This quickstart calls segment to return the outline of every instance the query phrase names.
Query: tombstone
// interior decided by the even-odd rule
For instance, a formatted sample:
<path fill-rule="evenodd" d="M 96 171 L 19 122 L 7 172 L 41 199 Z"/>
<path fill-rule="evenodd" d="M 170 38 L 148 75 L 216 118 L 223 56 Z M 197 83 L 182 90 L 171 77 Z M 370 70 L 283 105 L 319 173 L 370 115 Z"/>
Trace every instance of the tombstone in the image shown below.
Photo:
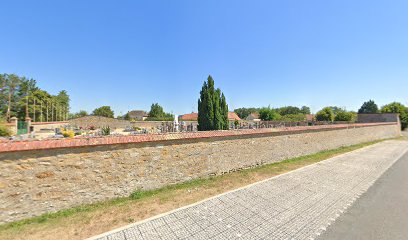
<path fill-rule="evenodd" d="M 176 132 L 178 132 L 179 128 L 178 115 L 174 115 L 174 122 L 173 122 L 175 130 L 174 128 L 175 133 Z"/>

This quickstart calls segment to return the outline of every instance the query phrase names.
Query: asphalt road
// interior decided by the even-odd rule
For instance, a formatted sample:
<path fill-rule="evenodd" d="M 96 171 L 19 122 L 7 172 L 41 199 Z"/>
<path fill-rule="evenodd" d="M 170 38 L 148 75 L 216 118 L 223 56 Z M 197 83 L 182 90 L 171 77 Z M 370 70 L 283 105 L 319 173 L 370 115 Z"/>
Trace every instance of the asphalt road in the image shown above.
<path fill-rule="evenodd" d="M 341 215 L 318 239 L 343 240 L 350 239 L 357 240 L 361 239 L 380 240 L 404 240 L 408 239 L 408 153 L 401 158 L 378 179 L 367 192 L 360 197 L 348 210 L 345 214 Z"/>

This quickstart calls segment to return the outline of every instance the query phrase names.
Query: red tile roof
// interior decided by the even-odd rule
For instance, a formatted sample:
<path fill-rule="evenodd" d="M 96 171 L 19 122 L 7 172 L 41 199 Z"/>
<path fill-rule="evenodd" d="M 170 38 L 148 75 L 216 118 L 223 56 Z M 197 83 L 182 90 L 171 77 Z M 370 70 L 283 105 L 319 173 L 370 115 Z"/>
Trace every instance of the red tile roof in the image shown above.
<path fill-rule="evenodd" d="M 306 114 L 306 120 L 309 121 L 313 121 L 314 119 L 314 114 Z"/>
<path fill-rule="evenodd" d="M 193 113 L 195 112 L 189 114 L 185 114 L 181 116 L 181 120 L 186 121 L 197 121 L 198 117 L 198 113 Z M 228 112 L 228 119 L 231 120 L 241 120 L 238 115 L 234 112 Z"/>
<path fill-rule="evenodd" d="M 234 112 L 228 112 L 228 119 L 231 120 L 239 120 L 237 121 L 241 120 L 238 115 Z"/>
<path fill-rule="evenodd" d="M 186 121 L 197 121 L 198 117 L 198 113 L 192 113 L 188 114 L 185 114 L 181 116 L 181 120 Z"/>

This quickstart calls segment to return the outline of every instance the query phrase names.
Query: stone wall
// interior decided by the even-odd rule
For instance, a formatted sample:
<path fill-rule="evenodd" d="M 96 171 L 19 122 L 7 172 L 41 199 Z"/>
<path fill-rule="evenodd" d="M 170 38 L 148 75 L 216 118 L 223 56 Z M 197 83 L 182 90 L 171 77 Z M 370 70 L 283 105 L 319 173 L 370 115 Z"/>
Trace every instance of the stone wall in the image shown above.
<path fill-rule="evenodd" d="M 357 117 L 357 122 L 362 123 L 366 123 L 385 122 L 398 122 L 398 124 L 400 120 L 399 118 L 399 114 L 397 113 L 372 113 L 370 114 L 358 114 Z"/>
<path fill-rule="evenodd" d="M 99 128 L 108 126 L 113 129 L 120 128 L 125 128 L 132 125 L 129 121 L 112 118 L 97 116 L 86 116 L 82 117 L 68 120 L 69 125 L 85 128 L 92 126 Z"/>
<path fill-rule="evenodd" d="M 60 121 L 58 122 L 31 122 L 31 126 L 33 127 L 33 131 L 38 132 L 44 130 L 54 130 L 57 128 L 61 128 L 67 125 L 68 125 L 68 121 Z"/>
<path fill-rule="evenodd" d="M 171 121 L 135 121 L 130 123 L 134 124 L 133 125 L 133 126 L 143 128 L 149 129 L 153 128 L 157 128 L 163 125 L 164 124 L 173 124 L 173 122 Z M 197 121 L 184 121 L 185 124 L 188 125 L 192 124 L 196 129 L 197 125 Z M 181 120 L 180 123 L 181 125 Z"/>
<path fill-rule="evenodd" d="M 172 124 L 174 121 L 131 121 L 112 118 L 103 117 L 97 116 L 86 116 L 84 117 L 68 120 L 68 123 L 73 126 L 81 127 L 86 128 L 90 126 L 95 126 L 93 127 L 99 128 L 108 126 L 113 129 L 131 127 L 133 126 L 147 129 L 156 128 L 162 126 L 162 124 Z M 198 125 L 196 121 L 186 121 L 186 124 L 193 124 L 194 126 Z"/>
<path fill-rule="evenodd" d="M 305 127 L 296 129 L 269 132 L 243 131 L 226 131 L 204 132 L 197 136 L 183 137 L 182 133 L 176 137 L 152 139 L 144 141 L 116 144 L 114 140 L 105 139 L 107 144 L 101 144 L 97 146 L 87 145 L 83 141 L 83 147 L 78 147 L 73 143 L 72 147 L 57 147 L 46 150 L 26 150 L 41 146 L 42 142 L 31 145 L 24 143 L 19 146 L 31 146 L 22 151 L 12 145 L 0 145 L 0 223 L 9 222 L 79 205 L 128 195 L 137 189 L 153 189 L 198 178 L 221 174 L 239 169 L 280 161 L 289 158 L 354 144 L 398 136 L 400 132 L 397 124 L 378 124 L 339 126 L 327 128 Z"/>

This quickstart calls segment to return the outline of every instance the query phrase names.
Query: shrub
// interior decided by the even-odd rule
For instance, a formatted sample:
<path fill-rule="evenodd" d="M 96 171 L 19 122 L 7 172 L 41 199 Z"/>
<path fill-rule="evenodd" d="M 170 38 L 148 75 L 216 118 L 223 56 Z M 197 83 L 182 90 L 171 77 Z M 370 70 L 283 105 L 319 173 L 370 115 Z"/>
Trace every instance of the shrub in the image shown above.
<path fill-rule="evenodd" d="M 333 121 L 334 117 L 334 114 L 332 108 L 328 107 L 326 107 L 316 113 L 315 117 L 317 121 Z"/>
<path fill-rule="evenodd" d="M 278 120 L 281 117 L 277 111 L 269 107 L 264 107 L 259 110 L 259 115 L 261 120 L 266 121 Z"/>
<path fill-rule="evenodd" d="M 75 132 L 72 130 L 64 130 L 63 129 L 62 134 L 65 138 L 73 138 L 75 136 Z"/>
<path fill-rule="evenodd" d="M 355 121 L 355 116 L 356 114 L 352 112 L 348 112 L 343 110 L 339 111 L 338 112 L 335 116 L 334 119 L 334 121 L 346 121 L 348 122 Z"/>
<path fill-rule="evenodd" d="M 239 121 L 237 120 L 235 120 L 234 123 L 235 128 L 237 128 L 239 125 Z"/>
<path fill-rule="evenodd" d="M 402 104 L 398 102 L 392 102 L 392 103 L 385 105 L 381 108 L 381 112 L 384 113 L 398 113 L 400 114 L 400 118 L 401 126 L 402 130 L 403 130 L 408 127 L 408 107 L 407 107 Z"/>
<path fill-rule="evenodd" d="M 2 137 L 7 136 L 11 136 L 11 132 L 9 128 L 7 126 L 0 124 L 0 136 Z"/>
<path fill-rule="evenodd" d="M 107 136 L 110 135 L 111 131 L 110 127 L 108 126 L 104 127 L 101 128 L 101 133 L 103 136 Z"/>
<path fill-rule="evenodd" d="M 143 129 L 142 128 L 135 126 L 133 126 L 133 130 L 135 131 L 139 131 Z"/>

